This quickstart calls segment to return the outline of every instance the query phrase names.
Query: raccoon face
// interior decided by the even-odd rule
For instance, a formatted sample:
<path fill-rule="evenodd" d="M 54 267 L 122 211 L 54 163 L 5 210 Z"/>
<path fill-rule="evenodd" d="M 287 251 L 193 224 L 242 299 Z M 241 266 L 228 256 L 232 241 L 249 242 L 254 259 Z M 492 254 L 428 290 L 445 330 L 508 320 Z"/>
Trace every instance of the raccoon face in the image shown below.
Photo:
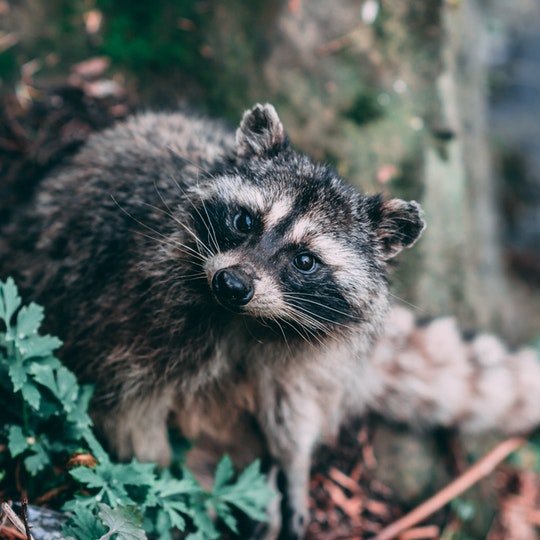
<path fill-rule="evenodd" d="M 346 184 L 328 167 L 315 164 L 305 156 L 293 151 L 289 146 L 281 123 L 274 108 L 268 105 L 257 105 L 245 114 L 236 135 L 236 154 L 233 165 L 219 175 L 202 181 L 194 190 L 195 210 L 192 217 L 194 228 L 206 250 L 203 268 L 206 276 L 208 292 L 218 305 L 236 313 L 295 330 L 306 337 L 345 331 L 371 319 L 377 313 L 383 313 L 387 302 L 386 261 L 404 248 L 412 246 L 424 228 L 419 204 L 395 199 L 385 201 L 381 196 L 366 196 Z"/>

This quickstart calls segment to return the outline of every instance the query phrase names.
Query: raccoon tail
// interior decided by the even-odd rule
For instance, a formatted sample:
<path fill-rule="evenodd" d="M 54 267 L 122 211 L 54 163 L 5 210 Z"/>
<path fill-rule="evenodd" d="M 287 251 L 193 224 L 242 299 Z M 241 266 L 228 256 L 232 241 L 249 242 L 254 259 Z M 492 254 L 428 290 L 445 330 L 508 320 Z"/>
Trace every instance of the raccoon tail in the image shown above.
<path fill-rule="evenodd" d="M 375 347 L 371 365 L 378 383 L 369 404 L 372 410 L 394 420 L 421 427 L 437 425 L 458 428 L 467 432 L 479 432 L 492 430 L 508 434 L 528 431 L 540 425 L 540 361 L 534 350 L 525 348 L 512 353 L 497 337 L 482 333 L 471 339 L 464 339 L 453 318 L 436 319 L 425 325 L 418 325 L 411 311 L 401 307 L 394 307 L 388 320 L 385 333 Z"/>

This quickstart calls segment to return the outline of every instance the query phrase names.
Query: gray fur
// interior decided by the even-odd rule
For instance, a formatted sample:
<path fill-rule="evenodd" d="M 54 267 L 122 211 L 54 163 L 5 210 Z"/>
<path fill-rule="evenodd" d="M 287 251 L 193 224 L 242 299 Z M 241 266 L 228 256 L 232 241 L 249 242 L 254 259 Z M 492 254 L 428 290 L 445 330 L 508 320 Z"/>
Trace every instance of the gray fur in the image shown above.
<path fill-rule="evenodd" d="M 166 433 L 167 417 L 174 410 L 183 432 L 197 441 L 211 441 L 226 449 L 232 432 L 248 438 L 254 454 L 269 454 L 286 473 L 292 516 L 288 525 L 289 534 L 302 537 L 307 517 L 308 476 L 312 451 L 321 440 L 332 440 L 344 419 L 365 410 L 367 402 L 380 395 L 377 381 L 368 381 L 366 358 L 389 309 L 385 261 L 416 241 L 424 226 L 417 204 L 366 196 L 343 183 L 331 169 L 317 164 L 290 148 L 273 106 L 259 104 L 245 114 L 235 135 L 217 122 L 182 114 L 143 114 L 91 138 L 79 154 L 42 183 L 34 200 L 3 229 L 0 242 L 0 278 L 13 274 L 27 296 L 47 306 L 49 330 L 64 338 L 63 357 L 83 381 L 97 385 L 92 408 L 96 424 L 120 458 L 137 457 L 166 464 L 170 455 Z M 261 236 L 219 250 L 216 227 L 226 225 L 209 218 L 208 210 L 216 203 L 244 207 L 260 218 Z M 254 283 L 254 297 L 238 314 L 220 308 L 212 293 L 212 278 L 222 268 L 235 268 Z M 320 288 L 305 299 L 302 309 L 290 306 L 295 293 L 284 293 L 286 279 L 295 287 L 314 278 L 298 275 L 288 265 L 300 245 L 318 256 Z"/>

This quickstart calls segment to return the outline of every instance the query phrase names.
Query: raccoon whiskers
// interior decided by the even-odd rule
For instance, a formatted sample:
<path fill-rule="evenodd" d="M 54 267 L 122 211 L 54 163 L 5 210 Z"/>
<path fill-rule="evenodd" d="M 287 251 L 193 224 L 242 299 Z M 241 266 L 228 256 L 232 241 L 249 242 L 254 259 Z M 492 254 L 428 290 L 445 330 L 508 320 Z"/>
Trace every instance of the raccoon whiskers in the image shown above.
<path fill-rule="evenodd" d="M 203 206 L 208 221 L 208 225 L 207 226 L 203 219 L 204 224 L 208 231 L 208 228 L 212 229 L 211 230 L 211 235 L 209 232 L 209 237 L 212 241 L 216 249 L 217 253 L 220 253 L 220 250 L 219 245 L 217 240 L 217 236 L 213 225 L 211 220 L 206 206 L 201 196 L 200 198 L 201 202 Z"/>
<path fill-rule="evenodd" d="M 314 330 L 318 330 L 322 332 L 326 332 L 327 328 L 324 323 L 315 318 L 314 314 L 295 304 L 291 304 L 292 310 L 295 314 L 298 317 L 306 323 L 310 329 Z"/>
<path fill-rule="evenodd" d="M 208 227 L 201 215 L 201 218 L 206 228 L 210 227 L 211 231 L 212 231 L 212 235 L 209 234 L 210 238 L 213 238 L 213 242 L 215 246 L 218 254 L 220 252 L 219 245 L 217 241 L 217 235 L 211 220 L 205 203 L 202 197 L 199 192 L 199 197 L 207 218 L 208 222 Z M 196 183 L 198 189 L 199 187 L 199 175 L 197 175 L 197 179 Z M 200 216 L 200 211 L 199 214 Z"/>
<path fill-rule="evenodd" d="M 291 351 L 291 350 L 288 342 L 286 336 L 285 332 L 282 326 L 277 318 L 273 316 L 270 316 L 270 320 L 276 324 L 279 328 L 282 335 L 285 343 L 289 351 L 290 353 Z"/>
<path fill-rule="evenodd" d="M 143 205 L 151 208 L 169 217 L 184 229 L 195 241 L 197 246 L 203 248 L 207 252 L 210 257 L 214 256 L 215 254 L 188 226 L 181 222 L 173 215 L 167 212 L 160 208 L 146 202 L 142 202 Z M 195 253 L 201 253 L 184 244 L 180 244 Z"/>
<path fill-rule="evenodd" d="M 207 231 L 217 253 L 220 253 L 219 245 L 217 241 L 217 236 L 203 199 L 199 192 L 199 198 L 203 206 L 208 222 L 208 226 L 200 212 L 190 197 L 173 176 L 171 178 L 177 187 L 182 193 L 200 217 Z M 209 170 L 201 166 L 195 162 L 184 157 L 180 158 L 193 166 L 197 169 L 196 185 L 199 189 L 199 172 L 206 174 L 209 178 L 214 179 L 215 177 Z M 173 149 L 169 147 L 169 151 L 176 155 Z"/>
<path fill-rule="evenodd" d="M 207 276 L 205 272 L 197 272 L 199 273 L 187 274 L 183 274 L 181 277 L 187 281 L 194 281 L 202 279 L 206 279 Z"/>
<path fill-rule="evenodd" d="M 392 297 L 396 299 L 414 309 L 424 313 L 427 311 L 424 309 L 412 303 L 411 303 L 404 299 L 394 294 L 389 291 L 388 294 Z"/>
<path fill-rule="evenodd" d="M 138 234 L 145 237 L 178 250 L 188 255 L 194 256 L 202 263 L 206 262 L 207 258 L 198 251 L 186 245 L 171 239 L 135 217 L 118 203 L 115 198 L 111 195 L 112 199 L 121 211 L 125 213 L 128 217 L 141 226 L 149 230 L 161 238 L 157 238 L 151 235 L 143 233 L 140 231 L 134 231 Z"/>
<path fill-rule="evenodd" d="M 180 225 L 196 240 L 197 244 L 199 244 L 203 247 L 209 252 L 210 256 L 213 256 L 214 254 L 198 236 L 194 233 L 192 229 L 185 224 L 179 221 L 174 215 L 174 213 L 162 195 L 159 189 L 155 180 L 154 181 L 154 188 L 156 192 L 167 209 L 169 213 L 169 215 L 176 223 Z M 216 251 L 219 252 L 219 247 Z"/>
<path fill-rule="evenodd" d="M 296 310 L 303 315 L 305 319 L 310 321 L 312 326 L 317 329 L 328 335 L 329 329 L 323 322 L 323 321 L 333 325 L 339 326 L 347 329 L 352 330 L 350 326 L 332 320 L 324 317 L 309 310 L 303 307 L 295 305 Z"/>
<path fill-rule="evenodd" d="M 300 328 L 291 324 L 289 325 L 294 328 L 297 333 L 303 338 L 305 342 L 311 346 L 315 346 L 314 345 L 312 340 L 315 340 L 323 349 L 327 346 L 316 333 L 306 325 L 300 325 Z M 305 332 L 306 335 L 303 334 L 302 331 Z"/>
<path fill-rule="evenodd" d="M 290 319 L 299 325 L 301 329 L 318 342 L 321 346 L 325 346 L 323 342 L 315 332 L 317 330 L 324 334 L 328 333 L 328 329 L 323 324 L 316 320 L 308 314 L 298 309 L 297 306 L 287 306 L 283 313 L 291 318 Z M 282 318 L 282 321 L 292 327 L 307 343 L 311 343 L 307 337 L 301 333 L 299 328 L 286 319 Z"/>
<path fill-rule="evenodd" d="M 195 257 L 199 259 L 198 264 L 202 265 L 208 260 L 198 252 L 192 253 L 183 249 L 182 244 L 175 242 L 169 242 L 140 231 L 135 230 L 134 233 L 138 235 L 149 239 L 178 251 L 185 254 L 185 255 Z"/>
<path fill-rule="evenodd" d="M 291 322 L 285 319 L 282 319 L 283 324 L 285 324 L 293 330 L 297 334 L 298 334 L 303 341 L 310 346 L 314 344 L 307 338 L 310 336 L 315 339 L 322 344 L 322 343 L 313 333 L 308 330 L 305 326 L 301 325 L 301 328 L 307 332 L 308 336 L 304 335 L 298 327 Z"/>
<path fill-rule="evenodd" d="M 200 218 L 205 227 L 208 234 L 208 237 L 217 253 L 220 253 L 220 250 L 215 231 L 212 224 L 207 210 L 201 197 L 200 196 L 208 221 L 208 225 L 200 211 L 193 202 L 191 198 L 174 177 L 170 177 L 176 186 L 186 199 L 193 208 Z"/>
<path fill-rule="evenodd" d="M 318 296 L 313 294 L 305 293 L 284 293 L 284 297 L 299 300 L 313 304 L 334 312 L 354 322 L 360 322 L 361 319 L 345 312 L 332 307 L 322 303 L 306 298 L 307 297 L 324 298 L 324 296 Z M 333 322 L 332 320 L 328 322 Z"/>
<path fill-rule="evenodd" d="M 338 326 L 352 331 L 355 329 L 349 325 L 332 320 L 322 316 L 322 315 L 313 312 L 303 307 L 297 306 L 295 307 L 300 310 L 307 316 L 310 316 L 314 320 L 319 322 L 323 321 L 328 323 L 332 325 Z M 325 325 L 321 323 L 322 329 L 326 330 Z"/>

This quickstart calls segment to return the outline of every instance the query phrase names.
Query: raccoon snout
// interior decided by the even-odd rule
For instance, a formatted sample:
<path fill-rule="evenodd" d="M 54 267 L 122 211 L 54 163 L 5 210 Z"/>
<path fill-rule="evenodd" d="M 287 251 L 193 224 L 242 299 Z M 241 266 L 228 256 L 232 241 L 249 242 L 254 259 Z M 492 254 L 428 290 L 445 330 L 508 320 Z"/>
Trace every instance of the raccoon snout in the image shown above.
<path fill-rule="evenodd" d="M 254 289 L 252 280 L 246 275 L 238 269 L 233 268 L 223 269 L 216 272 L 212 280 L 212 289 L 217 299 L 226 306 L 231 307 L 238 307 L 246 305 L 252 298 L 254 294 Z"/>

